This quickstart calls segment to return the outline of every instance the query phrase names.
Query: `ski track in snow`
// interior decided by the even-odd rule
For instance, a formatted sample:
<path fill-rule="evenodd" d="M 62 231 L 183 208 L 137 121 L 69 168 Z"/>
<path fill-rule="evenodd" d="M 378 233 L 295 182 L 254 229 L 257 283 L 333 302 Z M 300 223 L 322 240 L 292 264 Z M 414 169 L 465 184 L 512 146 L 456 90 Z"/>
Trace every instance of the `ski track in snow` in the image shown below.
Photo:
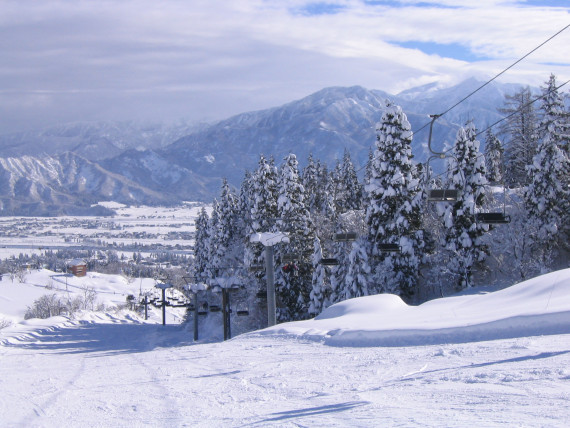
<path fill-rule="evenodd" d="M 372 347 L 342 348 L 297 339 L 273 337 L 239 337 L 228 342 L 189 345 L 190 332 L 175 326 L 135 324 L 109 318 L 98 322 L 78 323 L 41 332 L 4 343 L 1 354 L 0 383 L 2 390 L 0 410 L 7 417 L 2 426 L 386 426 L 510 426 L 523 425 L 563 426 L 570 415 L 570 335 L 560 335 L 434 346 L 391 348 Z M 135 328 L 144 329 L 142 336 Z"/>

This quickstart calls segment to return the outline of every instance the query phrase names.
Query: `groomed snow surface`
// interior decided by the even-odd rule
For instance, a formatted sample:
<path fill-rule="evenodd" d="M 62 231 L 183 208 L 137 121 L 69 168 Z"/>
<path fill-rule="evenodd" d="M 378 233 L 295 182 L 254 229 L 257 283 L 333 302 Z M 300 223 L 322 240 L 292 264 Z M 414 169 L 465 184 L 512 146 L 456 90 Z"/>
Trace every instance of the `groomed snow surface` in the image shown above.
<path fill-rule="evenodd" d="M 176 323 L 176 313 L 170 313 L 167 326 L 163 326 L 156 311 L 147 322 L 129 311 L 85 312 L 72 320 L 63 317 L 17 322 L 23 311 L 37 297 L 48 273 L 44 271 L 30 275 L 25 284 L 0 281 L 0 319 L 11 319 L 15 325 L 0 330 L 0 427 L 50 427 L 73 426 L 129 427 L 144 426 L 187 427 L 246 426 L 323 427 L 415 426 L 454 427 L 522 426 L 567 427 L 570 421 L 570 268 L 532 279 L 497 292 L 478 292 L 434 300 L 417 307 L 406 306 L 397 296 L 383 295 L 354 299 L 332 306 L 314 320 L 283 324 L 221 342 L 209 338 L 193 343 L 192 327 Z M 129 284 L 118 277 L 92 274 L 84 280 L 119 300 L 133 288 L 144 288 L 142 284 Z M 219 328 L 214 318 L 207 321 L 213 330 Z"/>

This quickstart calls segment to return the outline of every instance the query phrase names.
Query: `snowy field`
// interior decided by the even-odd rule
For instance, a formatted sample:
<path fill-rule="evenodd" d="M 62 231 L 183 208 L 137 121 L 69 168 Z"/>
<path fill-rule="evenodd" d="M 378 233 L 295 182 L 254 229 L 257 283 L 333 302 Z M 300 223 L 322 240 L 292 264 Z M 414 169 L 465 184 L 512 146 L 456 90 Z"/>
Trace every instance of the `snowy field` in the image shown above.
<path fill-rule="evenodd" d="M 501 291 L 468 294 L 431 301 L 417 307 L 408 307 L 395 296 L 385 295 L 354 299 L 332 306 L 315 320 L 283 324 L 222 342 L 209 335 L 209 339 L 193 343 L 191 327 L 179 324 L 174 312 L 163 327 L 156 309 L 147 322 L 130 311 L 83 312 L 75 319 L 21 320 L 25 307 L 46 290 L 41 287 L 49 277 L 49 270 L 29 274 L 25 284 L 0 282 L 0 318 L 9 318 L 15 324 L 0 330 L 0 423 L 1 427 L 122 426 L 207 427 L 274 426 L 287 427 L 372 426 L 495 427 L 567 427 L 570 420 L 570 268 L 521 283 Z M 100 297 L 110 306 L 135 288 L 152 287 L 152 283 L 130 284 L 118 276 L 93 276 L 83 279 L 101 292 Z M 71 292 L 69 279 L 65 293 L 80 292 L 82 284 L 78 281 Z"/>
<path fill-rule="evenodd" d="M 188 202 L 176 207 L 155 207 L 143 206 L 131 207 L 112 202 L 101 202 L 100 205 L 116 210 L 116 215 L 109 217 L 70 216 L 52 217 L 0 217 L 0 260 L 13 256 L 17 257 L 20 253 L 29 254 L 39 254 L 46 250 L 53 250 L 70 247 L 82 249 L 102 249 L 109 244 L 129 246 L 138 245 L 161 245 L 167 248 L 176 246 L 190 253 L 193 245 L 193 236 L 182 239 L 176 238 L 176 234 L 185 233 L 191 235 L 195 232 L 195 220 L 198 216 L 203 204 Z M 132 256 L 132 250 L 126 254 Z M 208 213 L 211 208 L 207 206 Z"/>

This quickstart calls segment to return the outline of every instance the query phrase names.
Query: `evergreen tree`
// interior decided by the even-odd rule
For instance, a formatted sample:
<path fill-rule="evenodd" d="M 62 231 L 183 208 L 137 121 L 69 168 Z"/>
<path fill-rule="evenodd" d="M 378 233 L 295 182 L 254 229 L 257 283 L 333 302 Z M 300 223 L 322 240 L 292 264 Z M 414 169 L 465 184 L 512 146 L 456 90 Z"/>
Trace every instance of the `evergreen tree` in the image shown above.
<path fill-rule="evenodd" d="M 358 210 L 362 208 L 363 194 L 363 185 L 359 182 L 355 167 L 350 156 L 349 152 L 345 149 L 342 166 L 342 173 L 345 191 L 346 193 L 345 211 L 352 210 Z"/>
<path fill-rule="evenodd" d="M 331 293 L 329 297 L 330 304 L 336 303 L 346 299 L 347 293 L 345 290 L 346 285 L 346 278 L 349 267 L 349 253 L 344 242 L 335 242 L 333 245 L 332 256 L 338 261 L 338 265 L 330 267 L 330 275 Z"/>
<path fill-rule="evenodd" d="M 540 142 L 538 151 L 528 169 L 530 182 L 525 192 L 525 202 L 529 219 L 538 230 L 536 240 L 547 252 L 559 243 L 567 243 L 568 238 L 567 234 L 570 221 L 570 187 L 570 161 L 567 150 L 570 139 L 570 123 L 568 119 L 568 114 L 565 110 L 563 100 L 556 87 L 555 78 L 552 74 L 547 85 L 543 88 L 544 100 L 541 108 L 542 118 L 539 127 Z"/>
<path fill-rule="evenodd" d="M 340 214 L 344 213 L 350 210 L 357 210 L 361 208 L 362 202 L 362 185 L 359 183 L 355 168 L 352 162 L 349 152 L 345 150 L 342 162 L 338 162 L 333 173 L 333 179 L 335 187 L 335 205 L 336 211 Z"/>
<path fill-rule="evenodd" d="M 267 160 L 262 154 L 259 160 L 257 169 L 251 178 L 250 188 L 251 200 L 247 236 L 250 236 L 255 233 L 273 232 L 277 214 L 277 171 L 272 160 Z M 264 249 L 262 245 L 250 243 L 249 239 L 246 239 L 245 263 L 249 268 L 253 265 L 264 266 L 265 262 Z M 257 287 L 262 290 L 265 286 L 265 269 L 255 271 L 254 275 L 257 280 Z"/>
<path fill-rule="evenodd" d="M 370 167 L 370 178 L 365 188 L 367 195 L 366 220 L 368 224 L 371 256 L 378 258 L 384 263 L 375 267 L 377 273 L 387 270 L 392 273 L 392 281 L 388 283 L 384 282 L 381 291 L 397 293 L 408 297 L 414 294 L 417 283 L 420 263 L 422 258 L 423 234 L 421 230 L 422 198 L 418 170 L 412 162 L 411 144 L 412 138 L 411 126 L 400 106 L 390 105 L 383 115 L 377 136 L 376 149 Z M 385 256 L 378 244 L 396 244 L 402 247 L 401 253 Z"/>
<path fill-rule="evenodd" d="M 212 210 L 208 224 L 208 253 L 209 267 L 207 272 L 204 273 L 209 284 L 217 274 L 214 269 L 222 266 L 222 264 L 218 256 L 216 247 L 217 243 L 216 241 L 218 233 L 218 225 L 220 216 L 219 209 L 219 205 L 217 199 L 214 199 L 212 206 Z"/>
<path fill-rule="evenodd" d="M 208 226 L 209 218 L 206 210 L 203 206 L 195 223 L 196 229 L 194 248 L 194 256 L 193 271 L 194 281 L 198 283 L 201 282 L 207 282 L 209 275 L 209 255 L 210 251 L 209 236 L 209 228 Z"/>
<path fill-rule="evenodd" d="M 322 250 L 320 240 L 315 236 L 314 242 L 314 246 L 312 260 L 313 271 L 312 276 L 312 286 L 310 294 L 310 302 L 308 312 L 310 316 L 315 316 L 321 313 L 325 306 L 326 290 L 326 274 L 324 266 L 321 264 L 322 256 Z"/>
<path fill-rule="evenodd" d="M 360 239 L 352 243 L 352 248 L 349 257 L 349 268 L 346 276 L 343 299 L 345 299 L 369 295 L 370 291 L 369 282 L 371 269 L 368 263 L 368 248 L 367 250 L 368 241 L 364 239 Z"/>
<path fill-rule="evenodd" d="M 253 193 L 253 174 L 246 170 L 240 187 L 240 191 L 237 204 L 237 215 L 236 215 L 238 222 L 237 233 L 239 238 L 247 239 L 250 230 L 249 229 L 251 222 L 251 214 L 254 198 Z"/>
<path fill-rule="evenodd" d="M 519 186 L 528 184 L 528 176 L 526 172 L 526 165 L 531 163 L 537 148 L 537 119 L 534 105 L 530 104 L 532 100 L 532 95 L 529 87 L 526 87 L 512 95 L 505 95 L 505 106 L 498 111 L 510 117 L 501 125 L 501 134 L 504 134 L 507 139 L 504 146 L 505 180 L 511 186 Z"/>
<path fill-rule="evenodd" d="M 240 241 L 235 239 L 237 235 L 237 198 L 230 188 L 226 179 L 224 177 L 221 191 L 220 200 L 216 207 L 217 220 L 213 228 L 213 232 L 211 236 L 212 252 L 212 265 L 214 278 L 227 277 L 230 273 L 227 268 L 237 266 L 238 255 L 236 245 Z"/>
<path fill-rule="evenodd" d="M 305 190 L 301 182 L 298 169 L 298 162 L 294 154 L 289 154 L 284 160 L 279 172 L 279 181 L 277 205 L 278 211 L 278 217 L 277 226 L 278 230 L 288 234 L 290 240 L 289 244 L 280 246 L 276 252 L 280 254 L 289 253 L 296 254 L 298 258 L 296 269 L 285 272 L 281 271 L 275 274 L 276 290 L 282 306 L 278 310 L 278 319 L 284 321 L 306 318 L 308 311 L 311 279 L 312 275 L 312 265 L 310 261 L 310 255 L 312 251 L 314 235 L 314 228 L 310 214 L 305 204 Z"/>
<path fill-rule="evenodd" d="M 477 132 L 472 122 L 465 127 L 459 129 L 452 151 L 452 156 L 448 166 L 448 179 L 450 188 L 460 190 L 460 196 L 457 202 L 445 205 L 444 222 L 446 228 L 445 241 L 446 248 L 455 254 L 450 263 L 449 269 L 458 276 L 457 289 L 471 287 L 473 283 L 472 270 L 475 263 L 484 261 L 488 250 L 480 238 L 489 226 L 475 222 L 476 207 L 483 205 L 486 180 L 486 174 L 484 160 L 479 151 L 479 142 L 476 138 Z"/>
<path fill-rule="evenodd" d="M 311 154 L 309 156 L 306 168 L 304 168 L 302 178 L 302 183 L 305 190 L 306 199 L 305 204 L 310 212 L 317 215 L 330 215 L 331 211 L 329 205 L 329 198 L 328 177 L 323 175 L 323 170 L 319 162 L 315 162 Z"/>
<path fill-rule="evenodd" d="M 485 160 L 487 176 L 487 180 L 491 183 L 501 183 L 503 179 L 503 148 L 500 141 L 489 127 L 486 133 L 485 156 Z"/>

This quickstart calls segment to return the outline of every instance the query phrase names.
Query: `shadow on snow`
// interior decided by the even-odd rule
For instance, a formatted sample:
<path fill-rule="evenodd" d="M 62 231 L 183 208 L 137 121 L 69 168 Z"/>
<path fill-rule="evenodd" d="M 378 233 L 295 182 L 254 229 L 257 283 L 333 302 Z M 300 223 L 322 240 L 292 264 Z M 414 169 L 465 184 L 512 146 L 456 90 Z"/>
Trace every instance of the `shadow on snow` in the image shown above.
<path fill-rule="evenodd" d="M 64 354 L 77 354 L 94 353 L 102 355 L 147 352 L 157 348 L 177 347 L 194 345 L 192 333 L 188 332 L 185 325 L 166 325 L 127 323 L 99 323 L 83 322 L 79 325 L 68 327 L 56 327 L 52 329 L 39 331 L 21 338 L 16 342 L 5 343 L 4 346 L 32 350 L 49 353 Z"/>

